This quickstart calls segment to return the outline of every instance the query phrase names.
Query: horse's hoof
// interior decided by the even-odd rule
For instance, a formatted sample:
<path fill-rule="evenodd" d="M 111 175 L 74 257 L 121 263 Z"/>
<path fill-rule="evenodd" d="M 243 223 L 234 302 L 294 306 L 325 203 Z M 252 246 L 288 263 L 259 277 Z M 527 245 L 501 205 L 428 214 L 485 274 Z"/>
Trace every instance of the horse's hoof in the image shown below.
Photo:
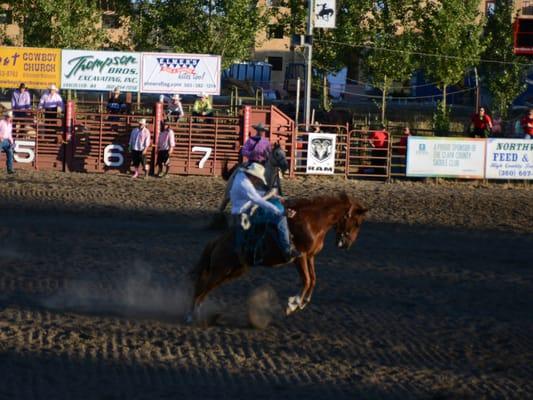
<path fill-rule="evenodd" d="M 286 310 L 286 314 L 287 316 L 293 313 L 298 310 L 301 306 L 301 301 L 300 296 L 291 296 L 293 297 L 289 297 L 287 306 Z"/>

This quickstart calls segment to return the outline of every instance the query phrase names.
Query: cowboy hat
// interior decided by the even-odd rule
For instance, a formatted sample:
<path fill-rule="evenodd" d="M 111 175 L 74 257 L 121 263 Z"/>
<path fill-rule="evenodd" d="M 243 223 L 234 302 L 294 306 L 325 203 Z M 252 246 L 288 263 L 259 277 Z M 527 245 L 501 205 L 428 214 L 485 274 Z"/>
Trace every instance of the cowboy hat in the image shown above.
<path fill-rule="evenodd" d="M 256 129 L 257 132 L 263 131 L 267 132 L 269 131 L 268 128 L 265 127 L 262 122 L 260 122 L 256 125 L 252 125 L 253 128 Z"/>
<path fill-rule="evenodd" d="M 115 93 L 120 93 L 120 88 L 119 87 L 115 87 L 113 91 Z"/>
<path fill-rule="evenodd" d="M 49 90 L 58 90 L 57 86 L 55 84 L 51 84 L 49 88 Z"/>
<path fill-rule="evenodd" d="M 256 163 L 252 163 L 252 164 L 243 170 L 247 174 L 255 177 L 261 179 L 264 185 L 267 185 L 265 177 L 265 169 L 262 164 Z"/>
<path fill-rule="evenodd" d="M 13 112 L 11 111 L 6 111 L 4 114 L 4 116 L 9 118 L 13 118 Z"/>
<path fill-rule="evenodd" d="M 146 125 L 146 119 L 142 118 L 144 119 L 141 119 L 137 122 L 142 125 Z"/>
<path fill-rule="evenodd" d="M 179 94 L 175 94 L 172 96 L 172 100 L 181 100 L 181 98 Z"/>

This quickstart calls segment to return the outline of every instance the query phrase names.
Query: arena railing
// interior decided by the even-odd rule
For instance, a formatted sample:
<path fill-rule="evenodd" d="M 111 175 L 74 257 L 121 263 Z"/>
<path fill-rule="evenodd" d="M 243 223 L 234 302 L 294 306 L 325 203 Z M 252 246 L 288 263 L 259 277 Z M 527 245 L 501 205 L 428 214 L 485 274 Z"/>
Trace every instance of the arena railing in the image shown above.
<path fill-rule="evenodd" d="M 64 138 L 63 128 L 64 120 L 60 114 L 45 113 L 40 110 L 29 110 L 22 113 L 20 112 L 16 114 L 13 120 L 13 135 L 15 142 L 15 156 L 16 168 L 27 169 L 64 171 L 65 152 L 66 148 Z"/>
<path fill-rule="evenodd" d="M 329 133 L 336 134 L 335 162 L 334 173 L 336 175 L 342 175 L 346 176 L 347 167 L 347 154 L 349 154 L 348 125 L 320 124 L 313 124 L 310 129 L 312 132 Z M 306 169 L 308 152 L 309 138 L 309 132 L 306 132 L 305 125 L 300 124 L 296 133 L 295 144 L 295 175 L 300 176 L 306 174 Z"/>

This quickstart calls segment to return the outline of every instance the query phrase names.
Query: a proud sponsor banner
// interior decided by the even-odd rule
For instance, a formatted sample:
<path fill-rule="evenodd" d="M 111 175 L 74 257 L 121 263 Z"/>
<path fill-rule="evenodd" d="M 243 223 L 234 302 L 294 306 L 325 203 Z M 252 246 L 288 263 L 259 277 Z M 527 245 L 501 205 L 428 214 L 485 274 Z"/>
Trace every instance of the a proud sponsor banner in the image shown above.
<path fill-rule="evenodd" d="M 416 177 L 450 177 L 473 178 L 484 178 L 485 148 L 485 139 L 453 138 L 431 137 L 418 137 L 412 136 L 408 138 L 407 155 L 407 166 L 406 175 Z"/>
<path fill-rule="evenodd" d="M 221 57 L 217 56 L 196 54 L 152 53 L 142 53 L 142 69 L 141 92 L 152 93 L 166 93 L 197 94 L 204 93 L 212 95 L 220 95 L 221 64 Z"/>
<path fill-rule="evenodd" d="M 308 174 L 334 174 L 335 160 L 336 136 L 335 134 L 318 133 L 308 133 L 309 140 L 308 145 L 307 163 L 306 172 Z"/>
<path fill-rule="evenodd" d="M 485 177 L 488 179 L 533 179 L 533 141 L 521 139 L 487 139 L 487 149 Z"/>
<path fill-rule="evenodd" d="M 105 51 L 71 50 L 62 50 L 62 62 L 61 89 L 110 91 L 118 86 L 122 91 L 137 92 L 139 89 L 140 67 L 140 53 Z"/>
<path fill-rule="evenodd" d="M 5 88 L 13 88 L 17 87 L 24 82 L 29 89 L 43 89 L 48 87 L 52 84 L 59 85 L 60 81 L 60 49 L 29 48 L 15 47 L 0 47 L 0 87 Z"/>

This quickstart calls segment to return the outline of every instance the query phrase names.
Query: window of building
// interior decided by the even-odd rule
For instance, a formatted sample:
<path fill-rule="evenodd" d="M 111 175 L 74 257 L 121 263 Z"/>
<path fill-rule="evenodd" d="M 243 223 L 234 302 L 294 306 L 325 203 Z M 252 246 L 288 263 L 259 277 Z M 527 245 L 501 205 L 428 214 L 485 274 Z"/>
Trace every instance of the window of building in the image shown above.
<path fill-rule="evenodd" d="M 120 27 L 119 15 L 112 13 L 114 14 L 103 14 L 102 17 L 102 24 L 104 28 L 111 29 L 116 29 Z"/>
<path fill-rule="evenodd" d="M 495 12 L 496 7 L 495 0 L 487 0 L 485 4 L 485 10 L 486 16 L 492 16 Z"/>
<path fill-rule="evenodd" d="M 268 56 L 267 59 L 268 63 L 272 65 L 272 70 L 275 71 L 282 71 L 283 69 L 283 58 L 281 57 Z"/>
<path fill-rule="evenodd" d="M 13 23 L 12 16 L 12 11 L 10 10 L 2 10 L 4 9 L 0 10 L 0 24 L 11 24 Z"/>
<path fill-rule="evenodd" d="M 284 29 L 282 25 L 270 25 L 268 29 L 268 38 L 271 39 L 282 39 L 284 36 Z"/>

